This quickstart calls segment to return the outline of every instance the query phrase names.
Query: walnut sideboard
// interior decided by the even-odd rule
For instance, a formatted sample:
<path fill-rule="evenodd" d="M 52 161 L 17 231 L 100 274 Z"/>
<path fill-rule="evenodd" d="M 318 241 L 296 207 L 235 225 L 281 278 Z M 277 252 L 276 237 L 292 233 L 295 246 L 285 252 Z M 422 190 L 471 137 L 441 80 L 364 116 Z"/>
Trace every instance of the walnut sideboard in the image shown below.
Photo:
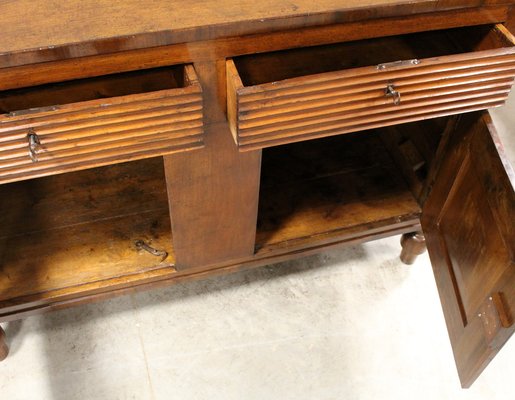
<path fill-rule="evenodd" d="M 486 109 L 504 104 L 515 78 L 515 40 L 509 29 L 515 26 L 515 0 L 372 0 L 152 1 L 90 1 L 20 0 L 0 3 L 0 313 L 0 323 L 137 290 L 278 262 L 335 247 L 403 233 L 401 259 L 408 264 L 428 248 L 462 386 L 469 387 L 515 330 L 515 179 Z M 8 354 L 4 332 L 0 329 L 0 360 Z"/>

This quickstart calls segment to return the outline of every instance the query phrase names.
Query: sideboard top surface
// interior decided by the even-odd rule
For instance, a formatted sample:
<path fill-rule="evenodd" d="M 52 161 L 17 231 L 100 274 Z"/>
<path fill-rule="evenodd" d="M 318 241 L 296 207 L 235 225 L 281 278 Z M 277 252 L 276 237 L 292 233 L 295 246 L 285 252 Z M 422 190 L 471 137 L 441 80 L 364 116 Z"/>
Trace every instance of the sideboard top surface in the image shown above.
<path fill-rule="evenodd" d="M 474 7 L 514 4 L 514 0 L 297 0 L 154 0 L 142 2 L 138 0 L 93 0 L 89 1 L 71 0 L 65 2 L 58 0 L 0 0 L 0 25 L 2 29 L 0 44 L 0 68 L 23 64 L 92 55 L 141 48 L 251 34 L 271 31 L 362 20 Z"/>

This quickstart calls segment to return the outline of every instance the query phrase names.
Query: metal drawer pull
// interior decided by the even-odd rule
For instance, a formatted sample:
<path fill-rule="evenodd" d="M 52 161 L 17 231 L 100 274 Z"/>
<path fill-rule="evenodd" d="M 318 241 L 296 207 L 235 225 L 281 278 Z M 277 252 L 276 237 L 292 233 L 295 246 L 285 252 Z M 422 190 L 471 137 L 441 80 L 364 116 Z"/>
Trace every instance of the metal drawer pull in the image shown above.
<path fill-rule="evenodd" d="M 161 257 L 161 262 L 165 260 L 168 256 L 167 252 L 163 250 L 158 250 L 150 246 L 142 240 L 135 240 L 135 245 L 138 250 L 143 250 L 155 256 L 160 257 Z"/>
<path fill-rule="evenodd" d="M 412 59 L 408 60 L 402 60 L 386 63 L 378 64 L 376 67 L 377 70 L 384 70 L 395 67 L 399 67 L 412 65 L 416 65 L 420 64 L 420 60 L 416 59 Z"/>
<path fill-rule="evenodd" d="M 388 97 L 393 97 L 393 101 L 395 105 L 400 105 L 401 101 L 401 97 L 400 93 L 396 90 L 394 85 L 389 83 L 385 91 L 385 95 Z"/>
<path fill-rule="evenodd" d="M 38 136 L 32 128 L 30 128 L 27 136 L 29 147 L 28 153 L 33 163 L 39 162 L 38 161 L 38 152 L 41 148 L 41 143 Z"/>

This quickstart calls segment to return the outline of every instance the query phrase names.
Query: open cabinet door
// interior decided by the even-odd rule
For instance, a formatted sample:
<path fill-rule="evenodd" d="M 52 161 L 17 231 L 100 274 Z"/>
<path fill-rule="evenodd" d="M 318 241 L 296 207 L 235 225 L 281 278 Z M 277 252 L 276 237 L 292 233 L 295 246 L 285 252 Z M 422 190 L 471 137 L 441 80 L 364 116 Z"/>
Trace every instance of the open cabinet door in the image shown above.
<path fill-rule="evenodd" d="M 499 141 L 488 113 L 473 113 L 460 116 L 450 134 L 442 154 L 441 165 L 436 175 L 431 192 L 423 207 L 422 226 L 433 268 L 460 379 L 463 387 L 469 387 L 514 332 L 515 296 L 515 175 L 503 155 Z"/>

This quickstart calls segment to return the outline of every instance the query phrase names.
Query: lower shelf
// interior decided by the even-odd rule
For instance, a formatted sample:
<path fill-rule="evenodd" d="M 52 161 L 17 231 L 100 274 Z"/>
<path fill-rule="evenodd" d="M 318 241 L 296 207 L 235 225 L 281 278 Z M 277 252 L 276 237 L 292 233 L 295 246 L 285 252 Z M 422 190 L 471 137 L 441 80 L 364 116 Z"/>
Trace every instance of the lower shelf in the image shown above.
<path fill-rule="evenodd" d="M 419 229 L 420 206 L 417 200 L 424 169 L 419 166 L 429 164 L 439 141 L 433 137 L 445 125 L 445 120 L 404 125 L 394 132 L 381 130 L 351 134 L 267 149 L 263 152 L 259 210 L 255 253 L 246 258 L 176 271 L 163 162 L 161 157 L 8 184 L 0 185 L 0 321 L 124 293 L 137 288 L 145 288 L 235 271 L 245 268 L 269 264 L 320 251 L 324 248 L 365 241 L 412 231 Z M 138 240 L 153 248 L 168 253 L 165 259 L 137 247 Z M 406 180 L 406 172 L 413 163 L 404 160 L 414 160 L 417 173 Z M 404 150 L 391 158 L 400 142 Z M 386 133 L 391 138 L 387 141 L 383 140 Z"/>
<path fill-rule="evenodd" d="M 382 229 L 412 225 L 418 222 L 421 211 L 419 204 L 405 182 L 401 173 L 380 139 L 381 129 L 375 132 L 363 132 L 276 147 L 263 150 L 262 175 L 260 192 L 256 249 L 258 255 L 283 248 L 302 247 L 333 241 Z"/>
<path fill-rule="evenodd" d="M 22 304 L 35 303 L 58 296 L 71 295 L 84 292 L 89 284 L 92 290 L 143 279 L 160 274 L 168 274 L 173 271 L 174 258 L 167 198 L 162 159 L 156 158 L 146 160 L 4 185 L 0 186 L 0 299 L 0 308 L 4 311 Z M 139 239 L 154 248 L 169 253 L 165 260 L 135 246 Z"/>

